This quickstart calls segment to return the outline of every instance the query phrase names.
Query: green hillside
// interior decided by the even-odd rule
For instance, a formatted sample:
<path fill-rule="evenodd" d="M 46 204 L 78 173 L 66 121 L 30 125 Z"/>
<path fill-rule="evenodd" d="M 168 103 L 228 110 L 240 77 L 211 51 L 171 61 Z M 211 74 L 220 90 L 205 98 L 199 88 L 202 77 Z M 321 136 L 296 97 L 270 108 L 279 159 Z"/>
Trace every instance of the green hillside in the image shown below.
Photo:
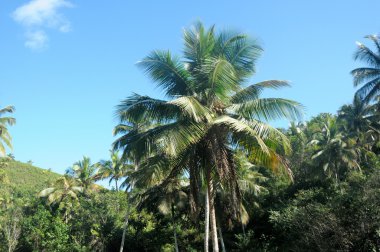
<path fill-rule="evenodd" d="M 58 178 L 62 175 L 35 166 L 17 161 L 8 161 L 6 165 L 2 169 L 5 173 L 7 182 L 10 186 L 14 187 L 17 191 L 26 192 L 29 194 L 34 194 L 40 191 L 48 186 Z"/>

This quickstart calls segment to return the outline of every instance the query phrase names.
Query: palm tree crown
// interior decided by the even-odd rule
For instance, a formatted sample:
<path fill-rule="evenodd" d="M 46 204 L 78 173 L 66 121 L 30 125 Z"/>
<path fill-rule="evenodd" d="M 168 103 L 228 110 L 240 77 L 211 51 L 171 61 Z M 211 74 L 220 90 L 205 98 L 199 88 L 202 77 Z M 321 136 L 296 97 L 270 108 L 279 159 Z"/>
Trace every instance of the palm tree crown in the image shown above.
<path fill-rule="evenodd" d="M 270 80 L 247 86 L 243 86 L 255 72 L 255 62 L 263 49 L 256 42 L 244 34 L 229 32 L 216 33 L 213 27 L 206 29 L 199 22 L 192 29 L 184 31 L 184 58 L 175 57 L 168 51 L 154 51 L 138 64 L 157 84 L 163 91 L 167 99 L 158 99 L 134 94 L 119 104 L 117 112 L 122 123 L 148 121 L 155 125 L 135 134 L 130 134 L 115 143 L 125 153 L 132 151 L 139 154 L 141 159 L 149 160 L 160 155 L 162 165 L 152 165 L 150 169 L 161 170 L 165 175 L 167 184 L 173 178 L 184 172 L 189 173 L 190 189 L 189 197 L 192 211 L 196 212 L 199 205 L 199 194 L 201 180 L 205 179 L 210 193 L 210 206 L 213 207 L 214 192 L 212 186 L 218 180 L 228 192 L 236 216 L 240 214 L 240 193 L 233 155 L 234 149 L 244 149 L 252 158 L 268 165 L 283 165 L 281 157 L 276 151 L 280 149 L 285 153 L 290 151 L 289 143 L 284 134 L 267 124 L 268 120 L 282 118 L 298 119 L 301 115 L 301 105 L 294 101 L 278 98 L 259 98 L 262 91 L 268 88 L 276 89 L 289 86 L 286 81 Z"/>
<path fill-rule="evenodd" d="M 314 153 L 311 158 L 317 161 L 320 166 L 328 176 L 335 176 L 336 182 L 338 182 L 342 172 L 342 168 L 351 169 L 359 169 L 360 167 L 357 161 L 358 159 L 358 154 L 354 145 L 354 141 L 348 138 L 339 130 L 339 126 L 336 117 L 326 114 L 326 116 L 322 118 L 321 125 L 314 133 L 314 138 L 309 144 L 315 147 Z"/>
<path fill-rule="evenodd" d="M 91 161 L 89 157 L 84 156 L 83 159 L 75 163 L 74 164 L 73 166 L 66 170 L 66 174 L 67 174 L 77 179 L 83 188 L 86 193 L 89 189 L 95 189 L 99 187 L 93 183 L 98 180 L 99 180 L 100 177 L 98 173 L 98 169 L 95 165 L 91 164 Z"/>
<path fill-rule="evenodd" d="M 12 148 L 12 146 L 11 142 L 12 138 L 8 131 L 8 126 L 14 125 L 16 121 L 13 117 L 5 116 L 4 118 L 3 114 L 8 113 L 13 113 L 15 109 L 13 106 L 7 106 L 7 107 L 0 109 L 0 156 L 4 156 L 5 154 L 5 147 L 3 143 L 10 148 Z"/>
<path fill-rule="evenodd" d="M 110 183 L 115 180 L 115 190 L 118 191 L 120 187 L 118 183 L 122 178 L 127 176 L 128 172 L 133 168 L 131 164 L 126 164 L 123 159 L 120 158 L 118 152 L 111 152 L 111 159 L 109 160 L 102 160 L 95 165 L 99 168 L 98 173 L 98 175 L 100 179 L 109 178 L 109 183 Z"/>
<path fill-rule="evenodd" d="M 380 91 L 380 42 L 379 38 L 375 35 L 370 35 L 365 37 L 369 39 L 374 43 L 375 47 L 375 51 L 373 51 L 369 48 L 363 44 L 358 42 L 358 48 L 354 56 L 355 60 L 359 60 L 363 61 L 369 65 L 368 67 L 357 68 L 351 71 L 354 78 L 354 86 L 358 86 L 363 85 L 357 90 L 356 95 L 362 99 L 367 102 L 371 101 L 379 95 Z"/>
<path fill-rule="evenodd" d="M 47 188 L 43 190 L 39 193 L 39 197 L 46 198 L 49 205 L 59 204 L 63 201 L 65 201 L 69 199 L 72 200 L 77 200 L 78 198 L 78 194 L 82 192 L 83 191 L 83 187 L 79 186 L 76 181 L 71 178 L 64 176 L 63 176 L 56 181 L 52 187 Z"/>

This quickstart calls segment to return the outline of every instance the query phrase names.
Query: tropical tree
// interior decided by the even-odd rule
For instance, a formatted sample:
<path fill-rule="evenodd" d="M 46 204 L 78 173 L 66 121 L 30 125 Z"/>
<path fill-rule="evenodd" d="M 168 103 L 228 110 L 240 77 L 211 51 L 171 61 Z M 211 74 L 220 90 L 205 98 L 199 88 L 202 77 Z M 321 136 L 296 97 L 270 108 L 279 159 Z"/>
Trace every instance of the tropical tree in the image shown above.
<path fill-rule="evenodd" d="M 370 39 L 374 43 L 375 47 L 375 51 L 373 51 L 362 43 L 357 42 L 358 48 L 354 55 L 355 60 L 359 60 L 364 62 L 369 65 L 366 67 L 357 68 L 351 71 L 354 79 L 354 87 L 361 86 L 356 92 L 356 96 L 368 103 L 378 96 L 380 92 L 380 42 L 379 38 L 375 35 L 369 35 L 364 38 Z"/>
<path fill-rule="evenodd" d="M 119 182 L 122 178 L 127 176 L 127 172 L 132 169 L 132 165 L 128 164 L 127 164 L 119 157 L 119 153 L 117 152 L 111 151 L 111 159 L 109 160 L 102 160 L 100 161 L 95 165 L 99 168 L 98 173 L 99 177 L 100 175 L 100 179 L 109 178 L 110 185 L 112 181 L 115 181 L 115 190 L 119 192 L 120 185 L 119 187 Z"/>
<path fill-rule="evenodd" d="M 47 188 L 43 190 L 39 193 L 39 197 L 47 199 L 46 200 L 47 205 L 52 206 L 58 206 L 58 209 L 64 211 L 64 219 L 66 224 L 70 217 L 70 212 L 73 207 L 75 202 L 78 202 L 78 197 L 80 193 L 82 193 L 84 188 L 81 186 L 79 186 L 77 181 L 67 176 L 63 176 L 56 181 L 52 187 Z"/>
<path fill-rule="evenodd" d="M 184 210 L 185 206 L 187 206 L 187 198 L 188 178 L 173 178 L 166 188 L 161 187 L 161 184 L 155 181 L 155 185 L 151 185 L 145 190 L 139 193 L 138 197 L 140 198 L 138 206 L 140 208 L 142 207 L 157 206 L 157 209 L 163 214 L 171 218 L 175 251 L 178 252 L 179 248 L 177 234 L 177 223 L 178 213 L 180 210 Z M 141 173 L 137 175 L 138 177 Z"/>
<path fill-rule="evenodd" d="M 356 96 L 351 104 L 346 105 L 342 106 L 338 112 L 338 119 L 345 122 L 344 126 L 344 130 L 348 133 L 356 136 L 362 133 L 371 131 L 375 131 L 379 129 L 379 123 L 380 116 L 377 112 L 377 105 L 369 105 L 361 100 Z"/>
<path fill-rule="evenodd" d="M 288 82 L 276 80 L 266 81 L 244 87 L 244 85 L 255 72 L 255 62 L 263 49 L 246 35 L 227 31 L 216 33 L 213 27 L 206 29 L 200 22 L 192 28 L 184 31 L 184 60 L 174 56 L 168 51 L 154 51 L 138 64 L 157 84 L 163 91 L 168 100 L 154 98 L 134 94 L 123 101 L 118 108 L 121 122 L 138 122 L 143 120 L 152 122 L 153 126 L 123 139 L 119 146 L 125 154 L 132 150 L 145 158 L 162 155 L 170 161 L 169 171 L 166 170 L 164 183 L 170 183 L 171 179 L 185 172 L 189 174 L 190 182 L 189 200 L 193 214 L 199 214 L 201 182 L 204 177 L 207 187 L 206 206 L 205 237 L 208 233 L 208 218 L 210 219 L 213 250 L 219 251 L 217 236 L 215 210 L 215 182 L 221 183 L 228 192 L 234 216 L 238 219 L 240 212 L 241 198 L 236 171 L 236 166 L 233 161 L 233 151 L 237 148 L 243 149 L 251 154 L 253 160 L 259 160 L 267 165 L 285 166 L 283 158 L 277 153 L 280 149 L 284 154 L 290 151 L 289 141 L 283 133 L 266 123 L 270 120 L 280 118 L 289 118 L 295 120 L 301 116 L 301 104 L 290 100 L 279 98 L 259 98 L 262 91 L 268 88 L 276 89 L 289 86 Z M 205 251 L 209 250 L 207 237 L 205 243 Z"/>
<path fill-rule="evenodd" d="M 343 171 L 342 168 L 349 169 L 360 169 L 358 161 L 358 153 L 355 147 L 355 142 L 345 136 L 340 130 L 336 117 L 330 115 L 326 115 L 320 123 L 321 123 L 321 127 L 314 132 L 314 139 L 309 142 L 310 145 L 315 147 L 311 159 L 317 162 L 317 167 L 322 167 L 324 172 L 330 177 L 334 176 L 337 184 Z"/>
<path fill-rule="evenodd" d="M 98 169 L 96 165 L 91 164 L 91 161 L 89 157 L 84 156 L 83 159 L 75 163 L 74 164 L 73 166 L 66 170 L 66 174 L 71 176 L 77 180 L 83 188 L 83 189 L 86 194 L 89 190 L 93 190 L 100 189 L 98 185 L 94 184 L 98 179 L 99 181 L 100 176 L 97 171 L 98 171 Z"/>
<path fill-rule="evenodd" d="M 7 106 L 7 107 L 0 109 L 0 157 L 5 155 L 5 148 L 4 144 L 10 148 L 12 148 L 12 146 L 11 142 L 12 138 L 8 131 L 8 126 L 10 126 L 14 125 L 16 121 L 15 118 L 7 116 L 2 116 L 6 113 L 13 113 L 16 109 L 12 106 Z"/>
<path fill-rule="evenodd" d="M 380 115 L 378 111 L 378 104 L 371 105 L 364 102 L 356 95 L 352 104 L 342 106 L 338 113 L 338 120 L 343 126 L 343 130 L 347 136 L 355 139 L 357 147 L 361 150 L 362 155 L 360 156 L 366 157 L 367 153 L 373 150 L 373 148 L 376 144 L 378 142 L 380 130 Z"/>
<path fill-rule="evenodd" d="M 148 128 L 150 124 L 145 120 L 140 119 L 135 121 L 129 120 L 124 117 L 124 113 L 122 108 L 118 109 L 116 114 L 120 119 L 120 123 L 115 127 L 113 132 L 114 136 L 121 135 L 113 142 L 114 151 L 123 148 L 122 159 L 128 165 L 129 171 L 126 171 L 126 178 L 119 187 L 125 188 L 127 194 L 127 198 L 128 204 L 124 224 L 122 236 L 122 240 L 120 246 L 120 252 L 124 251 L 125 236 L 129 221 L 129 218 L 131 210 L 131 206 L 133 202 L 131 195 L 133 192 L 135 185 L 135 179 L 130 178 L 131 173 L 137 171 L 140 163 L 143 159 L 143 157 L 137 148 L 135 149 L 128 148 L 125 142 L 132 138 L 136 138 L 140 132 L 142 132 Z"/>

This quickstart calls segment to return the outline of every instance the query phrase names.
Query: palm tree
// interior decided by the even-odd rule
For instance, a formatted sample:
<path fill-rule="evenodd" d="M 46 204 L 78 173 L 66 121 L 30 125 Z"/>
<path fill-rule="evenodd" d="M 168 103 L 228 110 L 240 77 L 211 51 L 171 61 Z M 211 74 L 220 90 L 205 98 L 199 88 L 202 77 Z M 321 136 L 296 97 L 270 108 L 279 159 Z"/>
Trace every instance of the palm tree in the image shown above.
<path fill-rule="evenodd" d="M 357 68 L 351 71 L 354 79 L 354 86 L 356 87 L 362 85 L 357 91 L 355 95 L 359 97 L 367 103 L 373 100 L 379 95 L 380 91 L 380 42 L 379 38 L 375 35 L 369 35 L 364 38 L 370 39 L 374 43 L 375 47 L 375 51 L 373 51 L 362 43 L 357 42 L 358 48 L 354 55 L 355 60 L 360 60 L 365 62 L 369 67 L 365 67 Z"/>
<path fill-rule="evenodd" d="M 118 108 L 121 122 L 130 122 L 149 121 L 156 125 L 124 138 L 120 146 L 125 154 L 132 150 L 145 158 L 153 156 L 162 155 L 167 156 L 170 161 L 170 172 L 166 172 L 166 178 L 162 183 L 170 183 L 171 179 L 187 171 L 190 179 L 190 190 L 189 199 L 192 212 L 196 214 L 200 208 L 199 195 L 202 178 L 206 180 L 207 190 L 206 197 L 210 214 L 205 216 L 207 225 L 210 218 L 213 251 L 219 251 L 216 226 L 215 209 L 215 184 L 217 180 L 227 190 L 234 214 L 237 218 L 240 212 L 241 198 L 233 156 L 233 148 L 242 148 L 251 153 L 256 160 L 260 159 L 267 164 L 283 165 L 282 159 L 277 152 L 280 148 L 285 153 L 290 151 L 289 142 L 283 133 L 267 124 L 270 119 L 285 118 L 298 119 L 301 115 L 301 105 L 293 101 L 279 98 L 259 98 L 262 91 L 268 88 L 277 88 L 289 86 L 287 82 L 275 80 L 262 82 L 245 87 L 243 86 L 254 73 L 255 62 L 262 50 L 260 46 L 244 34 L 229 32 L 216 33 L 213 26 L 207 30 L 199 22 L 192 29 L 184 31 L 184 60 L 172 56 L 169 51 L 154 51 L 139 64 L 164 92 L 168 100 L 158 99 L 135 94 L 122 101 Z M 205 238 L 205 250 L 208 251 L 208 242 Z"/>
<path fill-rule="evenodd" d="M 67 174 L 78 180 L 78 181 L 83 188 L 84 192 L 86 193 L 90 190 L 95 190 L 101 188 L 97 185 L 93 183 L 99 180 L 100 176 L 97 171 L 98 171 L 98 169 L 95 165 L 91 164 L 91 161 L 89 157 L 84 156 L 83 159 L 75 163 L 74 164 L 73 166 L 66 170 L 66 174 Z"/>
<path fill-rule="evenodd" d="M 147 207 L 156 206 L 161 213 L 165 215 L 170 215 L 172 223 L 174 243 L 175 251 L 178 252 L 179 250 L 177 234 L 177 224 L 176 220 L 178 215 L 177 212 L 184 209 L 187 205 L 186 202 L 188 197 L 186 191 L 187 186 L 188 187 L 188 178 L 173 178 L 166 188 L 161 187 L 159 180 L 160 175 L 157 173 L 157 180 L 152 180 L 152 184 L 146 189 L 139 193 L 139 198 L 140 198 L 138 206 L 140 208 L 145 206 Z M 145 179 L 141 177 L 141 173 L 136 173 L 131 176 L 136 176 L 136 181 L 138 182 L 140 178 Z"/>
<path fill-rule="evenodd" d="M 249 216 L 245 206 L 249 205 L 259 206 L 255 199 L 260 194 L 268 190 L 262 186 L 262 182 L 268 179 L 262 174 L 258 170 L 258 166 L 251 163 L 248 159 L 246 154 L 238 150 L 234 155 L 234 161 L 236 165 L 238 181 L 238 184 L 241 191 L 242 197 L 242 202 L 240 208 L 240 219 L 238 220 L 238 224 L 241 224 L 243 233 L 245 236 L 245 227 L 249 221 Z M 218 187 L 217 190 L 216 200 L 217 220 L 229 220 L 228 221 L 229 228 L 232 228 L 233 223 L 231 218 L 230 203 L 228 197 L 228 192 L 224 191 L 222 188 Z M 225 248 L 222 233 L 222 223 L 219 221 L 218 230 L 219 238 L 221 242 L 222 251 L 225 252 Z"/>
<path fill-rule="evenodd" d="M 0 157 L 5 155 L 5 148 L 4 144 L 10 148 L 12 148 L 12 146 L 11 142 L 12 138 L 8 131 L 8 126 L 10 126 L 14 125 L 16 121 L 15 118 L 7 116 L 4 117 L 3 114 L 8 113 L 13 113 L 16 109 L 12 106 L 7 106 L 7 107 L 0 109 Z"/>
<path fill-rule="evenodd" d="M 78 185 L 78 182 L 71 178 L 66 176 L 63 176 L 56 181 L 52 187 L 47 188 L 43 190 L 39 193 L 39 197 L 46 198 L 46 201 L 49 206 L 58 206 L 58 210 L 59 209 L 64 211 L 64 219 L 66 223 L 70 217 L 69 214 L 73 206 L 73 202 L 78 201 L 78 195 L 83 192 L 83 187 Z"/>
<path fill-rule="evenodd" d="M 114 136 L 122 135 L 114 141 L 113 145 L 114 151 L 123 148 L 122 159 L 126 163 L 128 163 L 128 171 L 126 171 L 126 177 L 120 186 L 121 187 L 126 189 L 128 205 L 125 217 L 121 243 L 119 252 L 122 252 L 124 249 L 125 236 L 129 221 L 129 218 L 132 202 L 133 201 L 131 195 L 133 193 L 136 181 L 130 175 L 138 170 L 139 164 L 143 159 L 143 157 L 136 147 L 135 149 L 128 148 L 125 143 L 129 139 L 137 137 L 139 133 L 147 129 L 150 125 L 150 123 L 144 120 L 138 120 L 134 121 L 130 120 L 127 121 L 121 108 L 116 114 L 120 119 L 120 123 L 115 127 L 113 132 Z"/>
<path fill-rule="evenodd" d="M 127 175 L 128 170 L 130 170 L 132 165 L 128 164 L 125 163 L 119 156 L 118 152 L 111 151 L 111 159 L 109 160 L 102 160 L 95 165 L 99 168 L 99 169 L 98 173 L 100 177 L 100 179 L 109 178 L 109 181 L 110 185 L 113 180 L 115 181 L 115 191 L 119 191 L 120 187 L 118 183 L 120 179 L 121 179 Z"/>
<path fill-rule="evenodd" d="M 337 184 L 342 171 L 341 168 L 352 169 L 360 169 L 358 162 L 358 154 L 355 148 L 352 140 L 344 136 L 340 129 L 335 116 L 325 116 L 325 121 L 321 121 L 322 127 L 317 130 L 314 135 L 314 139 L 308 144 L 316 147 L 311 158 L 317 162 L 318 166 L 323 168 L 323 170 L 329 177 L 334 176 Z"/>
<path fill-rule="evenodd" d="M 287 135 L 291 143 L 292 149 L 293 150 L 291 154 L 288 158 L 290 164 L 292 164 L 292 170 L 296 178 L 299 178 L 301 176 L 307 176 L 307 165 L 305 165 L 305 161 L 307 161 L 307 154 L 306 149 L 308 141 L 309 142 L 308 138 L 307 129 L 305 124 L 301 122 L 295 123 L 296 122 L 291 122 L 290 126 L 287 131 Z"/>
<path fill-rule="evenodd" d="M 338 113 L 338 120 L 346 122 L 344 124 L 346 132 L 355 136 L 365 132 L 371 131 L 375 131 L 380 128 L 378 123 L 380 118 L 377 109 L 377 105 L 369 105 L 361 100 L 356 96 L 351 104 L 346 105 L 342 106 Z"/>

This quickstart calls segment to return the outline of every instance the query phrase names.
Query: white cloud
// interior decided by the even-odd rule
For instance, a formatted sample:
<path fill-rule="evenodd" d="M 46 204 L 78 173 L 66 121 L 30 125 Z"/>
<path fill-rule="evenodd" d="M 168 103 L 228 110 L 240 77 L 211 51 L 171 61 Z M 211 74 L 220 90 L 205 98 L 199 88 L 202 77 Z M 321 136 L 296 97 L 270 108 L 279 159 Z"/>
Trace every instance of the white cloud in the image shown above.
<path fill-rule="evenodd" d="M 48 39 L 47 35 L 46 34 L 43 30 L 36 30 L 38 31 L 28 32 L 26 34 L 26 39 L 25 46 L 28 48 L 35 50 L 40 50 L 46 47 L 46 46 Z"/>
<path fill-rule="evenodd" d="M 73 6 L 70 2 L 63 0 L 31 0 L 31 1 L 17 8 L 12 14 L 13 19 L 17 22 L 24 26 L 26 30 L 25 35 L 26 39 L 25 46 L 32 49 L 40 49 L 46 46 L 48 39 L 46 32 L 47 29 L 52 29 L 57 30 L 64 33 L 68 32 L 72 29 L 70 23 L 59 11 L 63 8 L 68 8 Z"/>

